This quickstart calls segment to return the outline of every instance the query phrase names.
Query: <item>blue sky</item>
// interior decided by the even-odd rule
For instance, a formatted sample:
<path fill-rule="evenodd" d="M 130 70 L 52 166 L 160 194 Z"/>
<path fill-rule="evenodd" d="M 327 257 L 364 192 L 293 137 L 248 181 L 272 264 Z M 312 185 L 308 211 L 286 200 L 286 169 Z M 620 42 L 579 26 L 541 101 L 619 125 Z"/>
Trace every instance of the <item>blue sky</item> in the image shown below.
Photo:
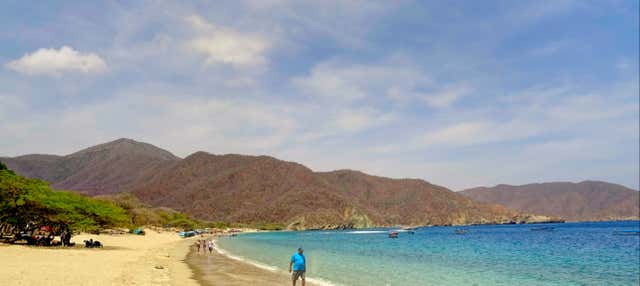
<path fill-rule="evenodd" d="M 183 157 L 200 149 L 213 153 L 265 154 L 300 163 L 319 171 L 348 168 L 391 177 L 416 177 L 457 190 L 473 186 L 558 181 L 605 180 L 638 189 L 639 169 L 638 1 L 292 1 L 265 0 L 259 1 L 172 2 L 166 1 L 49 1 L 4 1 L 0 16 L 0 154 L 12 156 L 29 153 L 67 154 L 81 148 L 123 137 L 149 142 Z"/>

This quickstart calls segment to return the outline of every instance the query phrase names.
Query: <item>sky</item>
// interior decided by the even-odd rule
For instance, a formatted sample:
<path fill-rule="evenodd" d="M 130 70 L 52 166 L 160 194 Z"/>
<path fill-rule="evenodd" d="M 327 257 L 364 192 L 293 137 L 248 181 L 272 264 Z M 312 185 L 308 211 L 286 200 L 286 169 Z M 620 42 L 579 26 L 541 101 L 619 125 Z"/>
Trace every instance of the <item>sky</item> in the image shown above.
<path fill-rule="evenodd" d="M 419 178 L 457 190 L 470 187 L 557 181 L 603 180 L 639 189 L 639 1 L 331 1 L 287 1 L 283 0 L 223 1 L 3 1 L 0 17 L 0 157 L 33 153 L 68 154 L 83 148 L 124 137 L 150 143 L 183 157 L 200 150 L 216 154 L 237 153 L 269 156 L 301 163 L 316 171 L 354 169 L 381 176 Z"/>

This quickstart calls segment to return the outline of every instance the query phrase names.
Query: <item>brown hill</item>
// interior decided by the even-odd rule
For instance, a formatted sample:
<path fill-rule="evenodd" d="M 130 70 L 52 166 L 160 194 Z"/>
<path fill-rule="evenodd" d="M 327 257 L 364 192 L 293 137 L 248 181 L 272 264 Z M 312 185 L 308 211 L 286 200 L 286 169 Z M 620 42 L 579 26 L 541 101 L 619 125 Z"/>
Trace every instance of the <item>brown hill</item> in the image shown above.
<path fill-rule="evenodd" d="M 297 163 L 287 162 L 266 156 L 214 155 L 203 152 L 198 152 L 157 173 L 145 183 L 137 186 L 132 191 L 143 200 L 152 204 L 166 206 L 194 214 L 200 218 L 212 220 L 228 220 L 238 222 L 285 222 L 295 228 L 312 228 L 329 225 L 355 226 L 360 227 L 379 225 L 395 225 L 460 224 L 510 221 L 516 213 L 501 207 L 477 203 L 445 188 L 433 185 L 421 180 L 409 179 L 392 179 L 370 176 L 356 171 L 340 171 L 325 173 L 316 173 Z"/>
<path fill-rule="evenodd" d="M 441 224 L 457 224 L 480 223 L 504 220 L 506 215 L 514 215 L 508 210 L 498 205 L 479 204 L 443 187 L 431 184 L 423 180 L 415 179 L 393 179 L 368 175 L 358 171 L 346 170 L 341 170 L 317 174 L 337 190 L 339 194 L 346 196 L 363 207 L 370 213 L 379 214 L 378 220 L 388 225 L 401 224 L 418 225 Z"/>
<path fill-rule="evenodd" d="M 90 147 L 66 156 L 44 155 L 28 155 L 11 158 L 0 158 L 10 168 L 14 170 L 19 174 L 28 177 L 37 178 L 51 182 L 54 188 L 73 190 L 91 195 L 106 194 L 117 192 L 128 188 L 147 171 L 180 159 L 167 151 L 146 143 L 139 142 L 129 139 L 119 139 L 114 141 Z"/>
<path fill-rule="evenodd" d="M 633 190 L 620 185 L 596 181 L 585 181 L 579 183 L 561 182 L 530 184 L 518 186 L 506 185 L 500 185 L 490 188 L 482 187 L 465 190 L 460 192 L 477 201 L 500 204 L 512 209 L 552 216 L 558 216 L 573 221 L 591 221 L 621 219 L 637 219 L 640 215 L 640 199 L 638 191 Z"/>
<path fill-rule="evenodd" d="M 328 221 L 342 223 L 341 210 L 347 207 L 347 200 L 332 192 L 329 186 L 318 180 L 310 170 L 299 164 L 280 161 L 270 157 L 262 156 L 258 157 L 237 155 L 213 155 L 202 152 L 198 152 L 171 166 L 158 172 L 146 184 L 141 184 L 132 190 L 141 199 L 153 205 L 161 205 L 188 212 L 202 219 L 242 222 L 288 222 L 305 213 L 315 216 L 322 215 L 329 216 Z"/>
<path fill-rule="evenodd" d="M 121 192 L 132 192 L 144 202 L 159 207 L 168 207 L 191 214 L 200 219 L 234 222 L 259 223 L 284 223 L 295 229 L 330 227 L 361 227 L 387 225 L 429 225 L 485 223 L 501 223 L 522 219 L 517 213 L 500 206 L 480 203 L 444 188 L 418 179 L 393 179 L 371 176 L 360 172 L 343 170 L 331 172 L 317 173 L 300 164 L 278 160 L 268 156 L 214 155 L 199 151 L 183 159 L 178 158 L 166 151 L 148 144 L 126 139 L 119 140 L 95 146 L 66 156 L 30 155 L 11 158 L 0 158 L 19 174 L 48 180 L 57 188 L 75 190 L 94 195 Z"/>

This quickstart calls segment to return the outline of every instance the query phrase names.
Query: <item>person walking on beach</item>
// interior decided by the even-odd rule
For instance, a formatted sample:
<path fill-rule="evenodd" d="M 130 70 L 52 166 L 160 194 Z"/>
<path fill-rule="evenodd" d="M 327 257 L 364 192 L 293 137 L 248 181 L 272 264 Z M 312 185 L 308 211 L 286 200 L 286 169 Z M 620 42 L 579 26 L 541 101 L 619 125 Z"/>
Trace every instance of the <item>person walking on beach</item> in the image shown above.
<path fill-rule="evenodd" d="M 289 268 L 289 272 L 292 273 L 292 280 L 293 286 L 295 286 L 299 277 L 302 281 L 302 286 L 305 286 L 306 259 L 303 253 L 303 249 L 300 247 L 297 252 L 291 258 Z"/>
<path fill-rule="evenodd" d="M 213 246 L 213 241 L 211 240 L 208 241 L 208 246 L 209 254 L 212 254 Z"/>
<path fill-rule="evenodd" d="M 200 251 L 201 245 L 199 238 L 196 243 L 197 248 L 197 252 L 199 255 Z"/>

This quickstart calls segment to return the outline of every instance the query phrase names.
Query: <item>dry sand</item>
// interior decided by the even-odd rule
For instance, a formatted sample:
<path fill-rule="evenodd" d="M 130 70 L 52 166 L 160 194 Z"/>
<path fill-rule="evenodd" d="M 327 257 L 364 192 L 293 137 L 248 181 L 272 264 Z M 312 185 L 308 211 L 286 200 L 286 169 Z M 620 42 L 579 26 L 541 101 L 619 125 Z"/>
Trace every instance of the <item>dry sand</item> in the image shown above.
<path fill-rule="evenodd" d="M 173 232 L 158 233 L 149 229 L 146 236 L 140 236 L 127 234 L 121 235 L 89 235 L 85 234 L 72 237 L 72 241 L 79 245 L 74 248 L 54 248 L 34 247 L 18 245 L 0 245 L 0 285 L 182 285 L 198 285 L 197 281 L 193 279 L 193 272 L 183 260 L 195 238 L 183 239 Z M 102 249 L 86 249 L 78 246 L 83 245 L 82 240 L 90 238 L 100 241 L 106 246 Z M 157 270 L 156 266 L 163 267 Z"/>

